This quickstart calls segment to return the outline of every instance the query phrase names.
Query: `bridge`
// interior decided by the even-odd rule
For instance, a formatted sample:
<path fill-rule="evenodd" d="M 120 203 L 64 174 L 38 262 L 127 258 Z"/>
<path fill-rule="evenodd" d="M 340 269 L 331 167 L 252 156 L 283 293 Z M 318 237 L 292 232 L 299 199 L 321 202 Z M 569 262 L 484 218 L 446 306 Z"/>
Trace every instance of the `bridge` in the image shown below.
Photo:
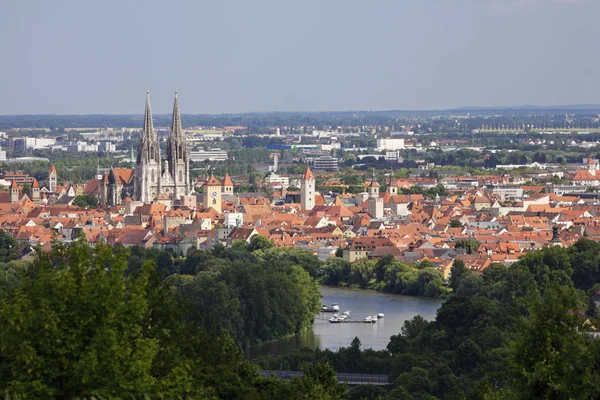
<path fill-rule="evenodd" d="M 377 385 L 382 386 L 389 385 L 389 376 L 385 374 L 372 374 L 350 373 L 343 373 L 335 372 L 339 383 L 345 383 L 349 385 Z M 265 370 L 260 370 L 260 376 L 265 377 L 273 377 L 287 380 L 304 376 L 304 373 L 299 371 L 285 371 L 275 370 L 271 371 Z"/>

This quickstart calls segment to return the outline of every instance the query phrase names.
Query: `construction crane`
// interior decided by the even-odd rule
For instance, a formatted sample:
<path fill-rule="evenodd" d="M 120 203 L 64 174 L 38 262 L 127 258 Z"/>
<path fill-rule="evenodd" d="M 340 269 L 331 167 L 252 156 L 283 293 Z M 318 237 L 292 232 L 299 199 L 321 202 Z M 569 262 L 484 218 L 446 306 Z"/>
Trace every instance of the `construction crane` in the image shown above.
<path fill-rule="evenodd" d="M 345 195 L 346 193 L 346 189 L 350 187 L 349 185 L 343 184 L 330 184 L 326 185 L 323 185 L 328 188 L 331 187 L 341 187 L 342 189 L 342 195 Z"/>

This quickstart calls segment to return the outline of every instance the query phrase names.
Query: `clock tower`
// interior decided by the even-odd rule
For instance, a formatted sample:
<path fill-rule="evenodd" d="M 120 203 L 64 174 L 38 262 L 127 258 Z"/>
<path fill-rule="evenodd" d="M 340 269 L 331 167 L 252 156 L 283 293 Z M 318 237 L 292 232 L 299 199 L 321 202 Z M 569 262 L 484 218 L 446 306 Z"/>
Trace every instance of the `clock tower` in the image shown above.
<path fill-rule="evenodd" d="M 203 186 L 203 207 L 205 211 L 211 208 L 215 209 L 218 213 L 222 213 L 221 202 L 221 183 L 212 175 L 205 183 Z"/>

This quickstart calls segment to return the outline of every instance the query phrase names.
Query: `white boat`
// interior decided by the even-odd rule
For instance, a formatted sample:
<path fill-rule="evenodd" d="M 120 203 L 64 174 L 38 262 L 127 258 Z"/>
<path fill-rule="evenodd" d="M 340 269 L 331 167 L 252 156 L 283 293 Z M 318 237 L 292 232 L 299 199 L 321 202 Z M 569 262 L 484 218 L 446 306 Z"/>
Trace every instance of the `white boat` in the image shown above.
<path fill-rule="evenodd" d="M 321 311 L 327 311 L 328 309 L 329 308 L 325 305 L 322 305 Z"/>
<path fill-rule="evenodd" d="M 364 318 L 363 322 L 366 323 L 372 323 L 372 317 L 370 316 L 366 316 L 368 317 Z"/>
<path fill-rule="evenodd" d="M 333 316 L 333 318 L 332 316 L 329 320 L 330 323 L 337 323 L 341 322 L 338 317 Z"/>
<path fill-rule="evenodd" d="M 378 319 L 378 317 L 379 316 L 375 315 L 373 316 L 372 317 L 372 323 L 376 323 Z"/>
<path fill-rule="evenodd" d="M 347 311 L 344 311 L 342 315 L 344 315 L 348 317 L 352 316 L 351 315 L 350 310 L 345 310 Z"/>
<path fill-rule="evenodd" d="M 337 303 L 333 303 L 331 307 L 331 309 L 336 310 L 334 311 L 339 311 L 339 309 L 340 309 L 338 304 Z"/>
<path fill-rule="evenodd" d="M 377 318 L 384 318 L 384 314 L 383 312 L 379 312 L 377 316 Z"/>

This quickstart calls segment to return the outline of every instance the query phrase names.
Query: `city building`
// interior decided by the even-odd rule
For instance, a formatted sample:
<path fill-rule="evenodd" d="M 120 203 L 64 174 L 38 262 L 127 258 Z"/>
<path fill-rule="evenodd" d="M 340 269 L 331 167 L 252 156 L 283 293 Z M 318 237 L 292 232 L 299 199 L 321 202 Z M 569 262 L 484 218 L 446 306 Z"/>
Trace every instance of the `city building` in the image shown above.
<path fill-rule="evenodd" d="M 177 93 L 175 93 L 171 128 L 168 133 L 167 142 L 167 153 L 163 165 L 157 133 L 154 128 L 150 103 L 149 94 L 147 92 L 143 126 L 134 169 L 121 169 L 113 168 L 100 178 L 100 203 L 110 205 L 121 204 L 122 200 L 128 197 L 143 203 L 150 203 L 157 199 L 164 203 L 171 203 L 176 200 L 180 200 L 182 196 L 188 195 L 192 190 L 189 174 L 189 158 L 187 154 L 187 147 L 181 124 Z"/>
<path fill-rule="evenodd" d="M 301 210 L 312 210 L 315 206 L 315 178 L 310 168 L 308 166 L 305 172 L 301 181 Z"/>
<path fill-rule="evenodd" d="M 222 187 L 221 183 L 212 175 L 205 183 L 203 186 L 203 208 L 205 211 L 212 208 L 219 213 L 221 213 L 222 209 L 221 197 L 222 193 Z"/>
<path fill-rule="evenodd" d="M 218 149 L 212 149 L 214 150 L 190 151 L 189 154 L 189 160 L 193 162 L 216 161 L 225 161 L 228 159 L 228 155 L 226 151 Z"/>
<path fill-rule="evenodd" d="M 402 138 L 381 138 L 377 140 L 377 151 L 389 151 L 400 150 L 405 148 L 405 140 Z"/>
<path fill-rule="evenodd" d="M 190 193 L 189 168 L 185 138 L 182 131 L 177 93 L 175 93 L 171 128 L 167 140 L 167 153 L 163 169 L 157 133 L 154 129 L 149 97 L 149 93 L 147 93 L 143 130 L 137 155 L 135 170 L 135 186 L 134 193 L 136 200 L 149 203 L 162 194 L 166 195 L 174 200 L 182 196 Z"/>
<path fill-rule="evenodd" d="M 314 169 L 319 170 L 317 169 L 328 170 L 337 170 L 338 168 L 338 159 L 330 156 L 322 156 L 314 159 L 313 164 Z"/>

